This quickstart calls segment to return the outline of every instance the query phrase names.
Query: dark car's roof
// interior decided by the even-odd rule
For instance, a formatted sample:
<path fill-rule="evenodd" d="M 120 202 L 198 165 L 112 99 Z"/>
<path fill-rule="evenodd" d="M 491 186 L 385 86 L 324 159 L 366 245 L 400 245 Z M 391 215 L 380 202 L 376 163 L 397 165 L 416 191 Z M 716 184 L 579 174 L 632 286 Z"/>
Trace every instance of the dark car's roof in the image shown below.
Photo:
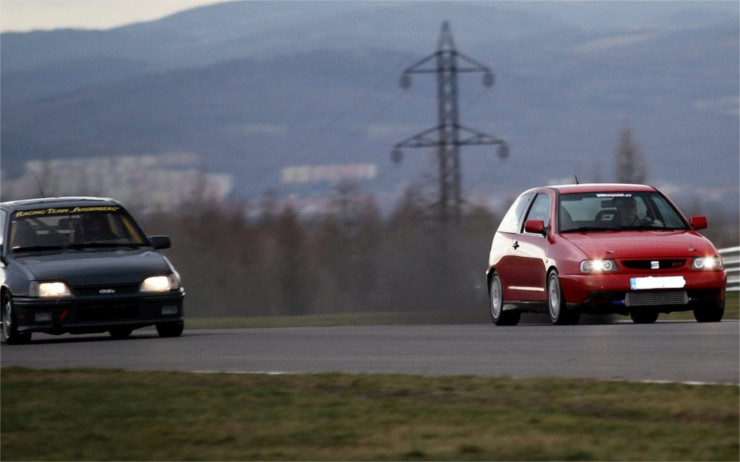
<path fill-rule="evenodd" d="M 60 207 L 83 206 L 97 206 L 95 205 L 108 206 L 112 205 L 121 206 L 119 202 L 109 198 L 93 197 L 51 197 L 49 198 L 43 198 L 27 199 L 0 203 L 0 207 L 7 210 L 24 210 L 35 209 L 41 207 Z"/>
<path fill-rule="evenodd" d="M 560 194 L 583 193 L 608 192 L 630 191 L 633 192 L 652 192 L 657 190 L 654 187 L 646 185 L 638 184 L 601 183 L 596 183 L 594 184 L 581 184 L 559 185 L 549 186 L 549 188 L 557 190 Z"/>

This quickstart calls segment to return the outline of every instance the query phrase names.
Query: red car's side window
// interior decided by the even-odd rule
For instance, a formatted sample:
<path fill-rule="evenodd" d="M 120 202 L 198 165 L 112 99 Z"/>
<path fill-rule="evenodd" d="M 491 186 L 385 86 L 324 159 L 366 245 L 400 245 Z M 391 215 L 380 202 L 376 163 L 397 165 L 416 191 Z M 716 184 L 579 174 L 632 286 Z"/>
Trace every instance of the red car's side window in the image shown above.
<path fill-rule="evenodd" d="M 499 225 L 498 232 L 515 233 L 519 232 L 520 227 L 523 222 L 522 218 L 530 202 L 533 195 L 532 193 L 528 194 L 524 194 L 518 197 L 509 209 Z"/>
<path fill-rule="evenodd" d="M 542 220 L 544 223 L 546 228 L 550 226 L 550 221 L 551 199 L 549 195 L 545 194 L 538 194 L 533 203 L 525 220 Z"/>

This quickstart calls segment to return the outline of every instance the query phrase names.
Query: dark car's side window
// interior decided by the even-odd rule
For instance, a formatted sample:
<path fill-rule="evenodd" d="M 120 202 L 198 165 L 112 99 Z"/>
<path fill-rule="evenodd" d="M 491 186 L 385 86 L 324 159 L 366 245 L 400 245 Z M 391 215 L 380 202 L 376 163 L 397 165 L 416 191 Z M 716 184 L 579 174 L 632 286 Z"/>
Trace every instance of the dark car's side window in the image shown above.
<path fill-rule="evenodd" d="M 538 194 L 534 201 L 526 218 L 526 220 L 542 220 L 547 228 L 550 226 L 550 211 L 551 199 L 549 195 L 545 194 Z"/>
<path fill-rule="evenodd" d="M 4 236 L 6 228 L 7 223 L 6 222 L 6 215 L 5 211 L 1 210 L 0 211 L 0 246 L 2 246 L 4 241 Z"/>
<path fill-rule="evenodd" d="M 515 233 L 519 232 L 519 227 L 522 222 L 521 219 L 528 206 L 533 195 L 533 193 L 520 195 L 511 206 L 502 220 L 498 228 L 498 232 Z"/>

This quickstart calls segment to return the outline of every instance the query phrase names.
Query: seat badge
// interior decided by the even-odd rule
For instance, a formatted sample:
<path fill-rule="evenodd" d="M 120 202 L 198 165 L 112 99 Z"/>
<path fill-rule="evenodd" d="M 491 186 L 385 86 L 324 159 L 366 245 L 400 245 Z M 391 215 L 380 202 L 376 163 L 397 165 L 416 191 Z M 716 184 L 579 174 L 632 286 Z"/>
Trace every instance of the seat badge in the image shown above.
<path fill-rule="evenodd" d="M 656 269 L 660 269 L 660 262 L 658 261 L 651 261 L 651 269 L 658 270 Z"/>

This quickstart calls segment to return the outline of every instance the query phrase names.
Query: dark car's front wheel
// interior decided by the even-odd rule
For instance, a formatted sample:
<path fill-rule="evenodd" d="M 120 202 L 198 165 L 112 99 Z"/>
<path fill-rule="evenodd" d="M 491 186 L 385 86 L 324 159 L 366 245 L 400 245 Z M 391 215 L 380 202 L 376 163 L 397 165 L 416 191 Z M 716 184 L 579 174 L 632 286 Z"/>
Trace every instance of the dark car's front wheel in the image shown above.
<path fill-rule="evenodd" d="M 177 321 L 175 322 L 160 323 L 156 325 L 157 332 L 160 337 L 177 337 L 181 335 L 184 329 L 184 321 Z"/>
<path fill-rule="evenodd" d="M 577 324 L 579 320 L 580 314 L 578 311 L 568 311 L 565 299 L 562 293 L 562 289 L 559 281 L 558 272 L 554 270 L 549 273 L 547 285 L 548 309 L 549 317 L 553 324 L 558 325 L 562 325 Z"/>
<path fill-rule="evenodd" d="M 17 329 L 17 321 L 13 307 L 12 297 L 8 294 L 2 299 L 2 340 L 8 344 L 17 344 L 28 343 L 31 338 L 31 333 L 19 333 Z"/>
<path fill-rule="evenodd" d="M 503 294 L 502 286 L 500 278 L 498 274 L 494 273 L 489 286 L 490 304 L 490 312 L 493 323 L 499 326 L 510 325 L 515 325 L 519 322 L 521 314 L 519 311 L 504 311 Z"/>
<path fill-rule="evenodd" d="M 134 328 L 125 327 L 116 327 L 109 330 L 109 333 L 113 339 L 124 339 L 129 338 Z"/>

